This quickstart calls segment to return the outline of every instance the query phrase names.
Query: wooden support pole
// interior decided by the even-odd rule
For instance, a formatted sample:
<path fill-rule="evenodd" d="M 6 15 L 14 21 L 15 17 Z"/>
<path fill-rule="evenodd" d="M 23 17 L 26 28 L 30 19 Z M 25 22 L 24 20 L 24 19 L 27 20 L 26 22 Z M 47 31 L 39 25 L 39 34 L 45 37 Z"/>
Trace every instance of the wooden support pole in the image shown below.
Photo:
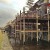
<path fill-rule="evenodd" d="M 38 44 L 38 13 L 37 11 L 36 17 L 36 21 L 37 25 L 36 24 L 37 32 L 37 46 Z"/>
<path fill-rule="evenodd" d="M 16 23 L 15 25 L 15 39 L 16 37 Z"/>
<path fill-rule="evenodd" d="M 23 35 L 23 44 L 25 41 L 25 17 L 23 17 L 23 32 L 24 30 Z"/>
<path fill-rule="evenodd" d="M 38 18 L 37 20 L 37 44 L 38 42 Z"/>
<path fill-rule="evenodd" d="M 48 15 L 48 43 L 49 41 L 49 13 Z"/>
<path fill-rule="evenodd" d="M 23 38 L 23 42 L 25 42 L 25 17 L 23 17 L 23 32 L 24 30 L 23 35 L 24 35 Z"/>
<path fill-rule="evenodd" d="M 23 35 L 23 45 L 25 42 L 25 6 L 23 9 L 24 16 L 23 17 L 23 32 L 24 30 Z"/>
<path fill-rule="evenodd" d="M 21 40 L 21 9 L 20 11 L 20 42 Z"/>
<path fill-rule="evenodd" d="M 15 22 L 15 46 L 16 44 L 16 20 Z"/>

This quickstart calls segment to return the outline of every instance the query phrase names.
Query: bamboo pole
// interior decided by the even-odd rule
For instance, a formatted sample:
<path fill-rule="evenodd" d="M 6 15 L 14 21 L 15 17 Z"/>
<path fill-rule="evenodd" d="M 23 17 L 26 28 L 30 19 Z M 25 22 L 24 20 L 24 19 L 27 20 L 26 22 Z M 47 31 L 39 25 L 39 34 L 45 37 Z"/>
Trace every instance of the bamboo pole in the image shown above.
<path fill-rule="evenodd" d="M 38 42 L 38 17 L 37 19 L 37 44 Z"/>
<path fill-rule="evenodd" d="M 48 13 L 49 10 L 47 6 L 47 10 L 48 22 L 48 43 L 49 41 L 49 11 Z"/>
<path fill-rule="evenodd" d="M 49 41 L 49 13 L 48 15 L 48 43 Z"/>
<path fill-rule="evenodd" d="M 37 26 L 36 24 L 37 32 L 37 46 L 38 44 L 38 11 L 36 14 L 36 20 Z M 38 10 L 38 9 L 37 8 L 37 10 Z"/>
<path fill-rule="evenodd" d="M 16 44 L 16 20 L 15 22 L 15 46 Z"/>
<path fill-rule="evenodd" d="M 23 14 L 24 12 L 23 21 L 23 32 L 24 30 L 23 35 L 23 45 L 25 42 L 25 8 L 23 8 Z"/>
<path fill-rule="evenodd" d="M 20 42 L 21 40 L 21 9 L 20 11 Z"/>

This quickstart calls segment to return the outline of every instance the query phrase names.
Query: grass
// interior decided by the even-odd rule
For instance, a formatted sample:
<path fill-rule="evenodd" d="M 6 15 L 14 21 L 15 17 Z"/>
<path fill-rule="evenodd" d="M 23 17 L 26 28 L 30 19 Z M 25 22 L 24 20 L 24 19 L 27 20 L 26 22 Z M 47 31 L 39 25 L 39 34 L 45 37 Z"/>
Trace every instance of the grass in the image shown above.
<path fill-rule="evenodd" d="M 3 35 L 0 29 L 0 50 L 1 48 L 1 47 L 3 39 Z"/>

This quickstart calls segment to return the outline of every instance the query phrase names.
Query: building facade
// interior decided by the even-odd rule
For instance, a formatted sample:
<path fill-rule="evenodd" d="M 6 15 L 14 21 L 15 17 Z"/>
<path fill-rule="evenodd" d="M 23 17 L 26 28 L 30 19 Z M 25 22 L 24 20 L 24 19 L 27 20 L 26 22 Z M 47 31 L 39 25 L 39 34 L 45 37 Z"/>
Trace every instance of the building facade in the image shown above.
<path fill-rule="evenodd" d="M 50 39 L 50 16 L 49 18 L 50 15 L 46 13 L 43 14 L 45 15 L 40 16 L 42 15 L 38 15 L 38 11 L 39 12 L 37 8 L 36 11 L 29 11 L 26 13 L 20 13 L 20 14 L 17 18 L 16 16 L 16 21 L 15 32 L 15 36 L 18 41 L 19 38 L 20 43 L 22 40 L 22 43 L 29 43 L 33 42 L 31 43 L 35 42 L 32 40 L 36 39 L 37 44 L 39 41 L 39 39 L 46 41 L 48 41 L 49 43 Z"/>
<path fill-rule="evenodd" d="M 21 12 L 21 10 L 19 16 L 18 14 L 14 22 L 13 23 L 15 24 L 11 24 L 14 26 L 12 26 L 14 30 L 14 33 L 15 41 L 19 41 L 21 45 L 22 44 L 26 44 L 33 43 L 31 44 L 37 43 L 38 45 L 39 40 L 50 42 L 50 13 L 48 13 L 50 9 L 48 9 L 48 5 L 47 7 L 48 3 L 47 5 L 48 1 L 48 0 L 44 0 L 44 2 L 47 2 L 43 4 L 39 5 L 41 6 L 37 6 L 34 8 L 35 7 L 31 8 L 35 10 L 30 10 L 26 12 Z M 25 11 L 25 10 L 24 9 L 24 11 Z"/>

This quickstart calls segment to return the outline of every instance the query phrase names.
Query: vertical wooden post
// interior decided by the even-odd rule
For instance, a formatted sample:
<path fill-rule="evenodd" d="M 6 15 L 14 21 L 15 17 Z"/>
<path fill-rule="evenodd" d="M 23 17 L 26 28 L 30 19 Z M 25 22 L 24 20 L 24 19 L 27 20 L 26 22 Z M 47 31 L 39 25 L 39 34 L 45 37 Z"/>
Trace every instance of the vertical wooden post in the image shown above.
<path fill-rule="evenodd" d="M 47 6 L 47 10 L 48 22 L 48 43 L 49 41 L 49 11 L 48 13 L 49 10 Z"/>
<path fill-rule="evenodd" d="M 21 9 L 20 11 L 20 42 L 21 40 Z"/>
<path fill-rule="evenodd" d="M 37 20 L 37 44 L 38 42 L 38 18 Z"/>
<path fill-rule="evenodd" d="M 25 17 L 23 17 L 23 44 L 25 41 Z"/>
<path fill-rule="evenodd" d="M 16 22 L 17 18 L 15 21 L 15 46 L 16 44 Z"/>
<path fill-rule="evenodd" d="M 49 13 L 48 15 L 48 43 L 49 41 Z"/>
<path fill-rule="evenodd" d="M 23 45 L 25 42 L 25 8 L 23 8 L 23 14 L 24 12 L 23 21 L 23 32 L 24 30 L 23 35 Z"/>
<path fill-rule="evenodd" d="M 37 26 L 36 24 L 37 32 L 37 46 L 38 44 L 38 11 L 36 14 L 36 20 Z"/>

